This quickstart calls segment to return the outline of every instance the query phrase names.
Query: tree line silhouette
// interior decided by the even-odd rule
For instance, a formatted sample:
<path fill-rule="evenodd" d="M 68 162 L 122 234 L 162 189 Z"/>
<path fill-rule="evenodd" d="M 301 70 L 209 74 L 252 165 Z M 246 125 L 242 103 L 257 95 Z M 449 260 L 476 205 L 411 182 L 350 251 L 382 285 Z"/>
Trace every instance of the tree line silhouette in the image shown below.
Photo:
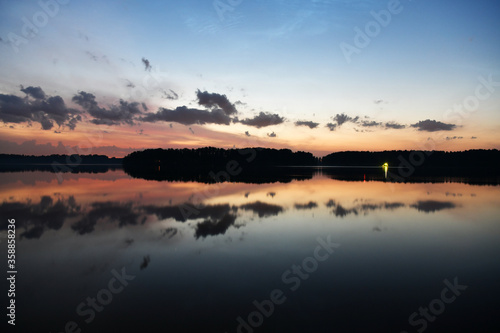
<path fill-rule="evenodd" d="M 321 172 L 325 175 L 341 179 L 362 180 L 361 179 L 403 181 L 419 177 L 423 180 L 433 176 L 456 177 L 489 177 L 488 183 L 494 177 L 494 182 L 498 182 L 500 166 L 500 150 L 470 150 L 458 152 L 397 150 L 376 152 L 364 151 L 349 151 L 332 153 L 321 158 L 315 157 L 312 153 L 287 149 L 257 148 L 229 149 L 210 147 L 194 149 L 149 149 L 134 152 L 123 158 L 110 158 L 104 155 L 55 155 L 43 156 L 0 154 L 0 171 L 25 171 L 40 170 L 56 172 L 103 172 L 121 167 L 130 175 L 134 177 L 154 180 L 211 182 L 236 181 L 257 183 L 266 182 L 288 182 L 294 179 L 311 179 L 315 172 L 314 167 L 323 167 Z M 329 166 L 340 167 L 381 167 L 385 162 L 390 165 L 387 179 L 376 169 L 362 171 L 358 168 L 324 168 Z"/>

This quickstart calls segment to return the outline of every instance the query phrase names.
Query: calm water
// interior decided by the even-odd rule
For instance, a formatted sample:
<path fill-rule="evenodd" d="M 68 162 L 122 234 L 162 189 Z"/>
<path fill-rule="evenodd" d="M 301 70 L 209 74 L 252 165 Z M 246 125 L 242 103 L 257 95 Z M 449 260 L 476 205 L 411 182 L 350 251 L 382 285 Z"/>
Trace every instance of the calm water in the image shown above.
<path fill-rule="evenodd" d="M 308 180 L 262 184 L 227 183 L 163 182 L 133 179 L 120 170 L 101 174 L 64 174 L 60 183 L 54 174 L 44 172 L 0 173 L 0 214 L 2 218 L 2 254 L 6 249 L 6 219 L 15 217 L 17 230 L 16 324 L 19 332 L 153 332 L 472 332 L 499 332 L 498 316 L 500 289 L 500 187 L 449 182 L 396 184 L 379 181 L 350 181 L 333 179 L 319 174 Z"/>

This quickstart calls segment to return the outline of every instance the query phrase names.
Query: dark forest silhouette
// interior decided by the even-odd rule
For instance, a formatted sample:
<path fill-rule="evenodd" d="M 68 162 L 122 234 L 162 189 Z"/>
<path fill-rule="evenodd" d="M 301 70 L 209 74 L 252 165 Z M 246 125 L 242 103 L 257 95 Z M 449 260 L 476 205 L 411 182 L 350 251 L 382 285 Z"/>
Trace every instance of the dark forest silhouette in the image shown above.
<path fill-rule="evenodd" d="M 122 159 L 109 157 L 102 155 L 65 155 L 33 156 L 0 154 L 0 172 L 19 171 L 83 172 L 104 172 L 123 167 L 124 171 L 133 177 L 161 181 L 193 181 L 211 183 L 228 181 L 252 183 L 289 182 L 295 179 L 311 179 L 315 173 L 319 172 L 332 178 L 347 180 L 375 180 L 425 182 L 459 181 L 477 184 L 499 184 L 500 150 L 471 150 L 460 152 L 430 151 L 384 151 L 380 152 L 356 151 L 338 152 L 319 158 L 308 152 L 294 152 L 289 149 L 256 148 L 228 149 L 207 147 L 195 149 L 151 149 L 133 152 Z M 383 163 L 388 163 L 389 167 L 387 179 L 381 169 Z"/>

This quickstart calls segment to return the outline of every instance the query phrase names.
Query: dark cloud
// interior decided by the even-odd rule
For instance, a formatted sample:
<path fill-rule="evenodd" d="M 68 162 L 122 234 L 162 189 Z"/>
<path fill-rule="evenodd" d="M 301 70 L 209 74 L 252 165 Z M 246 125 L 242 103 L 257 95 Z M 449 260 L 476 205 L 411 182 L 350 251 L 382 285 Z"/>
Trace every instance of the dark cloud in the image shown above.
<path fill-rule="evenodd" d="M 406 128 L 406 126 L 401 124 L 399 124 L 395 122 L 389 122 L 385 124 L 385 127 L 391 129 L 402 129 Z"/>
<path fill-rule="evenodd" d="M 208 93 L 207 91 L 201 92 L 199 89 L 197 92 L 198 104 L 207 108 L 213 109 L 217 107 L 221 109 L 228 115 L 232 115 L 237 113 L 237 111 L 234 104 L 231 104 L 226 95 L 223 95 L 215 93 Z"/>
<path fill-rule="evenodd" d="M 132 102 L 132 103 L 122 100 L 120 100 L 118 105 L 111 105 L 108 109 L 100 107 L 98 105 L 93 94 L 82 91 L 75 95 L 72 99 L 73 102 L 79 105 L 94 118 L 91 122 L 98 125 L 113 125 L 126 124 L 133 125 L 135 117 L 142 114 L 142 111 L 138 108 L 142 105 L 137 102 Z"/>
<path fill-rule="evenodd" d="M 477 137 L 473 136 L 472 135 L 471 139 L 477 139 Z"/>
<path fill-rule="evenodd" d="M 249 137 L 251 136 L 249 132 L 247 131 L 246 130 L 245 134 L 248 138 Z"/>
<path fill-rule="evenodd" d="M 409 207 L 415 208 L 419 211 L 422 211 L 428 213 L 432 213 L 445 209 L 451 209 L 456 207 L 455 203 L 449 202 L 445 202 L 429 200 L 427 201 L 419 201 L 415 204 L 414 204 Z"/>
<path fill-rule="evenodd" d="M 166 121 L 164 122 L 175 122 L 187 125 L 200 124 L 198 125 L 209 124 L 219 124 L 228 125 L 231 123 L 231 119 L 222 109 L 215 109 L 210 111 L 206 110 L 193 109 L 183 106 L 173 110 L 162 108 L 159 109 L 157 113 L 151 113 L 140 119 L 146 122 Z"/>
<path fill-rule="evenodd" d="M 374 104 L 378 104 L 377 105 L 382 103 L 385 101 L 381 99 L 377 100 L 376 101 L 375 99 Z"/>
<path fill-rule="evenodd" d="M 176 92 L 171 89 L 170 88 L 168 92 L 164 90 L 162 92 L 162 97 L 169 100 L 176 100 L 180 97 L 179 96 Z"/>
<path fill-rule="evenodd" d="M 82 150 L 82 147 L 76 146 L 65 146 L 60 140 L 55 146 L 51 143 L 39 144 L 34 140 L 25 141 L 19 144 L 17 143 L 5 140 L 0 140 L 0 145 L 2 148 L 2 153 L 9 154 L 41 155 L 62 154 L 68 154 L 68 152 L 75 151 L 77 152 Z M 121 148 L 114 146 L 100 146 L 92 148 L 92 154 L 98 154 L 121 157 L 129 154 L 137 150 L 137 148 Z"/>
<path fill-rule="evenodd" d="M 273 133 L 268 133 L 267 136 L 272 138 L 276 138 L 277 136 L 275 132 L 271 132 Z"/>
<path fill-rule="evenodd" d="M 135 88 L 136 86 L 134 83 L 127 79 L 125 80 L 126 82 L 126 87 L 129 88 Z"/>
<path fill-rule="evenodd" d="M 383 123 L 375 121 L 362 120 L 364 121 L 361 121 L 360 125 L 363 127 L 374 127 L 379 126 Z"/>
<path fill-rule="evenodd" d="M 40 87 L 29 87 L 25 88 L 21 86 L 21 91 L 25 92 L 28 96 L 23 98 L 13 95 L 8 95 L 0 94 L 0 121 L 7 123 L 22 123 L 26 122 L 30 124 L 34 122 L 39 122 L 44 130 L 51 130 L 56 124 L 60 127 L 66 126 L 72 130 L 76 127 L 77 123 L 81 121 L 80 111 L 73 109 L 67 107 L 63 99 L 59 96 L 47 96 Z M 27 97 L 33 97 L 33 100 Z"/>
<path fill-rule="evenodd" d="M 239 121 L 243 124 L 259 128 L 280 124 L 284 122 L 286 118 L 282 117 L 281 117 L 277 114 L 273 114 L 265 112 L 260 112 L 259 115 L 258 115 L 253 118 L 249 118 Z"/>
<path fill-rule="evenodd" d="M 278 205 L 270 204 L 269 204 L 258 201 L 256 202 L 247 204 L 240 206 L 241 209 L 251 211 L 257 214 L 258 214 L 259 218 L 278 215 L 279 213 L 283 212 L 284 208 Z"/>
<path fill-rule="evenodd" d="M 317 128 L 319 125 L 320 124 L 312 121 L 297 121 L 296 123 L 295 121 L 295 126 L 306 126 L 310 128 L 311 129 Z"/>
<path fill-rule="evenodd" d="M 309 210 L 317 207 L 319 205 L 315 202 L 311 202 L 313 201 L 310 202 L 306 204 L 295 204 L 294 207 L 298 210 Z"/>
<path fill-rule="evenodd" d="M 435 132 L 436 131 L 450 131 L 456 128 L 456 125 L 452 124 L 448 124 L 434 120 L 433 120 L 428 119 L 411 125 L 411 127 L 418 128 L 419 131 Z"/>
<path fill-rule="evenodd" d="M 358 121 L 359 119 L 359 117 L 358 116 L 354 118 L 351 117 L 343 113 L 342 114 L 338 114 L 332 118 L 337 124 L 339 127 L 343 125 L 344 123 L 348 122 L 352 122 L 354 123 Z"/>
<path fill-rule="evenodd" d="M 143 57 L 142 60 L 143 65 L 144 64 L 146 72 L 147 71 L 151 71 L 152 66 L 150 65 L 150 61 L 147 59 Z"/>
<path fill-rule="evenodd" d="M 36 99 L 42 99 L 42 100 L 46 98 L 46 96 L 44 92 L 41 87 L 35 87 L 31 86 L 24 88 L 21 84 L 21 88 L 20 90 L 30 96 Z"/>
<path fill-rule="evenodd" d="M 447 142 L 448 141 L 453 140 L 460 140 L 464 138 L 460 136 L 459 137 L 455 136 L 454 136 L 452 137 L 446 137 Z"/>
<path fill-rule="evenodd" d="M 329 128 L 330 131 L 335 131 L 337 127 L 337 124 L 329 123 L 327 123 L 325 127 Z"/>

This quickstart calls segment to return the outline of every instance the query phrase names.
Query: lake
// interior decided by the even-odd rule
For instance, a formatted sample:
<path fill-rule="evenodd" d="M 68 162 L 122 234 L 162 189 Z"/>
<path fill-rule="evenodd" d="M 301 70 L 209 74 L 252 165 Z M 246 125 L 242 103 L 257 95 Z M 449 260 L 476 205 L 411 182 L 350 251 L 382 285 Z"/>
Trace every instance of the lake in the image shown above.
<path fill-rule="evenodd" d="M 392 183 L 360 176 L 358 180 L 345 179 L 317 170 L 309 177 L 290 178 L 282 182 L 207 183 L 188 181 L 158 181 L 133 178 L 119 169 L 102 173 L 58 174 L 39 171 L 0 174 L 2 230 L 2 253 L 6 253 L 7 219 L 16 219 L 16 325 L 19 332 L 396 332 L 499 332 L 498 299 L 500 295 L 500 186 L 492 184 L 473 185 L 465 179 L 426 179 L 418 182 Z"/>

